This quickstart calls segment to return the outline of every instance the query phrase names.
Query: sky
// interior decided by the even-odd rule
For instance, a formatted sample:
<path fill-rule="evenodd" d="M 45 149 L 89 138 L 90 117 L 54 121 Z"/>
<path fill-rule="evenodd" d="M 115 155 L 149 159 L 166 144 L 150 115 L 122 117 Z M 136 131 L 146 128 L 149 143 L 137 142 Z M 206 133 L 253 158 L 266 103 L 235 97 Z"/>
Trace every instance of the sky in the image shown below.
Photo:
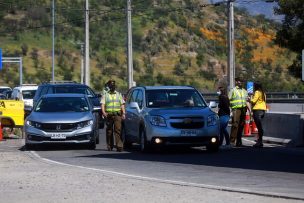
<path fill-rule="evenodd" d="M 281 21 L 283 17 L 274 14 L 274 10 L 273 10 L 276 5 L 276 3 L 266 3 L 265 0 L 235 0 L 235 2 L 234 2 L 236 7 L 242 7 L 246 8 L 249 12 L 249 13 L 253 15 L 264 14 L 267 18 L 272 19 L 279 22 Z M 211 3 L 222 2 L 226 0 L 209 0 Z"/>

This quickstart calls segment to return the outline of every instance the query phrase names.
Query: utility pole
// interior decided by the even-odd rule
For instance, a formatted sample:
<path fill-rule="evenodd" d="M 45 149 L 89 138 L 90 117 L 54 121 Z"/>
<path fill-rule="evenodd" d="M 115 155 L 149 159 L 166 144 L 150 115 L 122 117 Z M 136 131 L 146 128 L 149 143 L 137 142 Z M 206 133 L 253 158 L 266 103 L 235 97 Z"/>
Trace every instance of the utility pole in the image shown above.
<path fill-rule="evenodd" d="M 88 0 L 86 0 L 85 5 L 85 81 L 84 81 L 86 85 L 90 86 L 90 69 L 89 52 L 89 4 Z"/>
<path fill-rule="evenodd" d="M 80 70 L 81 73 L 80 78 L 81 84 L 84 84 L 84 43 L 78 43 L 80 44 L 81 52 L 81 72 Z"/>
<path fill-rule="evenodd" d="M 54 70 L 55 62 L 54 63 L 55 59 L 54 60 L 55 56 L 54 52 L 55 46 L 55 0 L 53 0 L 52 3 L 52 80 L 54 83 L 55 79 L 55 75 L 54 71 L 56 70 Z"/>
<path fill-rule="evenodd" d="M 234 88 L 235 84 L 234 85 L 235 77 L 235 61 L 234 42 L 234 6 L 233 4 L 234 0 L 227 0 L 228 14 L 228 60 L 227 64 L 228 66 L 227 70 L 228 74 L 229 89 L 230 89 Z"/>
<path fill-rule="evenodd" d="M 131 0 L 127 0 L 127 20 L 128 38 L 128 58 L 127 56 L 128 64 L 128 88 L 130 88 L 134 86 L 133 77 L 133 61 L 132 44 L 132 29 L 131 14 L 132 10 L 131 5 Z"/>

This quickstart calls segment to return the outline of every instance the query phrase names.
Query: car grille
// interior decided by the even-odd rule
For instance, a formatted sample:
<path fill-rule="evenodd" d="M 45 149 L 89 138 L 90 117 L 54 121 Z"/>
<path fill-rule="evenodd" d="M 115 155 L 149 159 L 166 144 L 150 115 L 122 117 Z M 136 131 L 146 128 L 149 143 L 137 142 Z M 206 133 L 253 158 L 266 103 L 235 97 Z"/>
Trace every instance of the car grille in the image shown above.
<path fill-rule="evenodd" d="M 204 126 L 204 118 L 202 117 L 171 117 L 170 120 L 170 124 L 173 128 L 180 129 L 194 129 L 203 128 Z"/>
<path fill-rule="evenodd" d="M 54 142 L 59 141 L 73 141 L 73 140 L 77 141 L 81 141 L 90 139 L 91 134 L 84 134 L 70 137 L 66 137 L 68 138 L 61 140 L 62 139 L 55 140 L 57 139 L 52 139 L 49 137 L 39 136 L 31 134 L 29 134 L 28 137 L 30 140 L 35 141 L 50 141 Z"/>
<path fill-rule="evenodd" d="M 161 138 L 165 144 L 166 143 L 169 144 L 169 143 L 174 144 L 198 144 L 209 143 L 211 138 L 209 137 L 167 137 L 165 138 Z"/>
<path fill-rule="evenodd" d="M 77 125 L 76 123 L 69 123 L 61 124 L 55 123 L 57 124 L 51 123 L 47 123 L 49 124 L 41 124 L 41 127 L 38 129 L 40 129 L 47 132 L 70 132 L 76 129 Z"/>

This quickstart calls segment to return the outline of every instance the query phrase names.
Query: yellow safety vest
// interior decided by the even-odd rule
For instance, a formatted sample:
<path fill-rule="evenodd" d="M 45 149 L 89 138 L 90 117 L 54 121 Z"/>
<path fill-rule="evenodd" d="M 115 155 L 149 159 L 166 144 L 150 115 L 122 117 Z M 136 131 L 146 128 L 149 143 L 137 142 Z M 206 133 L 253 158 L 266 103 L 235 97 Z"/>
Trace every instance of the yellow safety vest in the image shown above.
<path fill-rule="evenodd" d="M 230 99 L 230 104 L 232 109 L 241 108 L 246 107 L 246 99 L 248 95 L 246 90 L 244 89 L 239 88 L 235 87 L 232 91 Z"/>
<path fill-rule="evenodd" d="M 122 97 L 120 93 L 116 92 L 113 94 L 112 94 L 108 92 L 105 95 L 105 111 L 108 112 L 120 112 L 121 110 L 122 101 Z"/>

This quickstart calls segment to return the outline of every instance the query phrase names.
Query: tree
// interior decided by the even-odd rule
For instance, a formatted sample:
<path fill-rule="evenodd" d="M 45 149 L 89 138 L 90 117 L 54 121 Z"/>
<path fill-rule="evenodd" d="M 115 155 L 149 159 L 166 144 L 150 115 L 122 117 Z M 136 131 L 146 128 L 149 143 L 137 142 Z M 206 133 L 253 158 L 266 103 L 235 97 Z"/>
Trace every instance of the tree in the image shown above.
<path fill-rule="evenodd" d="M 304 47 L 304 36 L 303 32 L 304 24 L 304 7 L 303 0 L 275 0 L 278 2 L 278 6 L 275 10 L 276 14 L 285 15 L 282 26 L 277 33 L 276 38 L 276 43 L 277 43 L 294 51 L 301 55 L 301 51 Z M 300 62 L 296 60 L 292 66 L 293 73 L 291 73 L 297 77 L 299 77 L 301 70 L 301 66 L 299 66 Z M 297 58 L 300 59 L 300 57 Z"/>

